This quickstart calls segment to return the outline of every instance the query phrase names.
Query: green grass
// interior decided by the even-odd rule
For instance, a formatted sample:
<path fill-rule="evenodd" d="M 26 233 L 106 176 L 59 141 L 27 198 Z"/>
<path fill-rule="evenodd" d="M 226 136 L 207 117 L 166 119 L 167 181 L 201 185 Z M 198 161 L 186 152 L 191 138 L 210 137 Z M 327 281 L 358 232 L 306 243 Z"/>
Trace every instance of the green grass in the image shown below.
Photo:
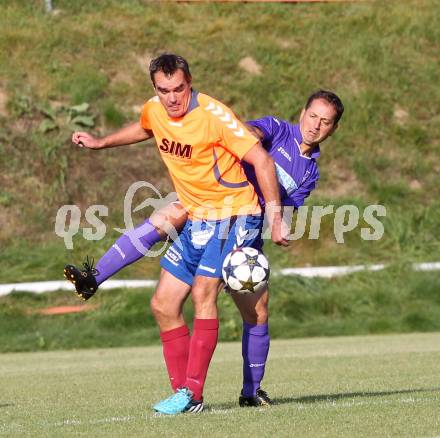
<path fill-rule="evenodd" d="M 263 386 L 274 399 L 275 405 L 268 409 L 238 408 L 237 399 L 241 386 L 241 347 L 238 343 L 219 344 L 212 361 L 205 390 L 206 411 L 199 415 L 184 415 L 173 417 L 156 417 L 150 408 L 153 403 L 169 395 L 169 385 L 159 347 L 82 350 L 66 352 L 3 354 L 0 359 L 0 373 L 2 377 L 0 433 L 9 436 L 115 436 L 223 437 L 252 435 L 286 437 L 295 436 L 358 437 L 387 436 L 392 437 L 437 436 L 440 429 L 438 413 L 440 390 L 437 371 L 440 358 L 440 334 L 422 334 L 305 339 L 273 341 Z"/>
<path fill-rule="evenodd" d="M 333 279 L 309 279 L 298 277 L 278 277 L 274 275 L 271 282 L 270 319 L 271 335 L 273 339 L 313 336 L 335 336 L 357 334 L 399 333 L 440 331 L 440 275 L 436 272 L 412 272 L 407 265 L 393 267 L 381 272 L 366 272 Z M 81 303 L 73 292 L 56 292 L 39 295 L 21 292 L 0 298 L 0 352 L 47 350 L 151 345 L 159 343 L 158 330 L 148 306 L 153 291 L 149 289 L 99 291 L 87 304 L 96 304 L 97 308 L 82 313 L 46 316 L 39 313 L 42 309 L 54 306 L 77 305 Z M 220 341 L 240 340 L 242 323 L 237 310 L 228 295 L 222 293 L 219 298 L 220 330 Z M 186 319 L 191 325 L 193 316 L 191 303 L 187 302 L 185 309 Z"/>

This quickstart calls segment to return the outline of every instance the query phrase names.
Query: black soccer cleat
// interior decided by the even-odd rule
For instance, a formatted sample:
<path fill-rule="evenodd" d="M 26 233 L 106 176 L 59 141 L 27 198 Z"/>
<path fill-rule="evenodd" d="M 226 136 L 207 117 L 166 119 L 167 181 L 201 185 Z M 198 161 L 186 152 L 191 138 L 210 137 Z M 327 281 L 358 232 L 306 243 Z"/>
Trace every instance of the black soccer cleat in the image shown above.
<path fill-rule="evenodd" d="M 239 399 L 239 407 L 264 407 L 272 405 L 273 403 L 266 392 L 260 388 L 256 392 L 256 396 L 245 397 L 242 390 Z"/>
<path fill-rule="evenodd" d="M 85 301 L 89 299 L 94 295 L 98 288 L 98 284 L 94 276 L 98 274 L 98 272 L 93 266 L 94 262 L 93 258 L 90 262 L 88 255 L 86 260 L 83 264 L 85 270 L 78 270 L 75 266 L 71 265 L 66 265 L 64 269 L 64 275 L 75 287 L 77 293 L 80 298 Z"/>

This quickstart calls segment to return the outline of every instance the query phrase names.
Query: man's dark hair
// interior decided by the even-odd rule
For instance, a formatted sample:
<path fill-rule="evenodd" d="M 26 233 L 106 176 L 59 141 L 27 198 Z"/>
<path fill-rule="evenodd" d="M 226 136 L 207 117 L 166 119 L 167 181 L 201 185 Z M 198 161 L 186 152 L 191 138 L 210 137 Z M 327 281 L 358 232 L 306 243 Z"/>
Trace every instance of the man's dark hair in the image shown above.
<path fill-rule="evenodd" d="M 190 82 L 192 78 L 187 61 L 182 57 L 178 55 L 172 54 L 164 53 L 151 61 L 149 68 L 151 80 L 155 86 L 154 74 L 158 72 L 163 72 L 165 75 L 170 76 L 174 74 L 179 69 L 183 71 L 186 80 Z"/>
<path fill-rule="evenodd" d="M 313 101 L 317 99 L 322 99 L 326 101 L 332 105 L 336 111 L 336 115 L 334 120 L 334 124 L 337 124 L 341 117 L 344 111 L 344 107 L 340 98 L 334 93 L 330 91 L 320 89 L 309 96 L 305 106 L 306 111 L 310 107 Z"/>

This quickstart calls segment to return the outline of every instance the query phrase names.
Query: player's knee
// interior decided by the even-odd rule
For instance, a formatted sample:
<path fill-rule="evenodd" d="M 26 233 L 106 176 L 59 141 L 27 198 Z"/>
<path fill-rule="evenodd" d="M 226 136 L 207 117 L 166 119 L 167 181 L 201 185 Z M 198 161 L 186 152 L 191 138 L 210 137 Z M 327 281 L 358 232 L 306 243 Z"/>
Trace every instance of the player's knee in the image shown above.
<path fill-rule="evenodd" d="M 177 232 L 181 230 L 187 218 L 186 210 L 179 204 L 173 203 L 168 205 L 157 212 L 154 212 L 150 217 L 150 221 L 156 229 L 161 236 L 163 238 L 170 234 L 172 238 L 176 238 L 173 235 L 173 231 Z"/>
<path fill-rule="evenodd" d="M 167 235 L 167 217 L 163 215 L 159 214 L 155 214 L 150 217 L 150 221 L 153 226 L 154 226 L 161 237 L 162 238 L 166 237 Z"/>
<path fill-rule="evenodd" d="M 257 312 L 256 324 L 260 325 L 263 324 L 267 324 L 268 322 L 268 316 L 269 318 L 268 312 L 259 312 L 258 314 Z"/>
<path fill-rule="evenodd" d="M 154 295 L 151 300 L 150 303 L 150 308 L 153 315 L 157 321 L 158 321 L 169 315 L 170 311 L 167 307 L 165 302 L 156 296 Z"/>
<path fill-rule="evenodd" d="M 252 325 L 259 324 L 257 325 L 263 324 L 267 324 L 269 317 L 268 307 L 263 304 L 265 303 L 260 303 L 255 306 L 242 306 L 244 305 L 238 306 L 243 320 L 249 324 L 254 324 Z"/>
<path fill-rule="evenodd" d="M 242 312 L 242 318 L 246 323 L 254 325 L 258 325 L 267 324 L 268 322 L 268 314 L 266 313 L 259 314 L 255 312 L 245 312 L 247 313 Z"/>

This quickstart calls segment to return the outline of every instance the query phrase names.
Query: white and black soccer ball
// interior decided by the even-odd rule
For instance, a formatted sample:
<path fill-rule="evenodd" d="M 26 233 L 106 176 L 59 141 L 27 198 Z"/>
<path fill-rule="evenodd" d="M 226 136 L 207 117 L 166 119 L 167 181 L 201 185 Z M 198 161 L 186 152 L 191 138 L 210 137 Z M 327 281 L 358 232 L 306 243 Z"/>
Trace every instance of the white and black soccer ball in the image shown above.
<path fill-rule="evenodd" d="M 268 260 L 264 254 L 255 248 L 249 247 L 244 247 L 233 250 L 229 253 L 224 260 L 222 268 L 222 275 L 227 289 L 240 293 L 256 293 L 265 288 L 268 282 L 270 271 Z"/>

